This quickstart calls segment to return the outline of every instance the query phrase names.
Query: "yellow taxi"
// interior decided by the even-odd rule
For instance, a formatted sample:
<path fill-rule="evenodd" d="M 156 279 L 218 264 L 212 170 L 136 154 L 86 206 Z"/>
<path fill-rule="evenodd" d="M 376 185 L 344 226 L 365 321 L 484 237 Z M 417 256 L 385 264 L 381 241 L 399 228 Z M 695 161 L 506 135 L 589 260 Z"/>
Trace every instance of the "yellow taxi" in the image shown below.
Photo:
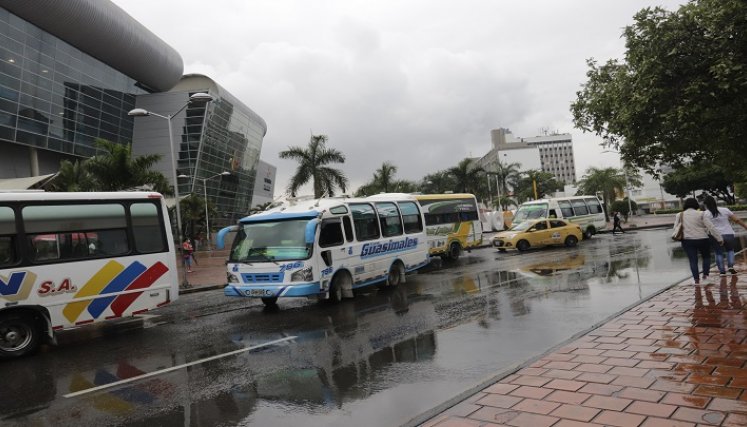
<path fill-rule="evenodd" d="M 560 219 L 536 219 L 522 222 L 514 226 L 510 229 L 506 231 L 497 233 L 493 238 L 492 243 L 499 251 L 504 251 L 508 249 L 516 249 L 520 251 L 525 251 L 531 248 L 553 245 L 563 245 L 567 247 L 573 247 L 577 245 L 578 241 L 582 239 L 583 233 L 579 225 Z"/>

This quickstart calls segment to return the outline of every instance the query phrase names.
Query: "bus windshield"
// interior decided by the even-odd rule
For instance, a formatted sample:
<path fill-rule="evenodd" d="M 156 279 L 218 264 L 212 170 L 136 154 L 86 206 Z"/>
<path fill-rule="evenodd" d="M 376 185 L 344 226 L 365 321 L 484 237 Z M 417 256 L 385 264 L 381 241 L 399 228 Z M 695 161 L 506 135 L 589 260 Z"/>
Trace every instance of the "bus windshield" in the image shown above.
<path fill-rule="evenodd" d="M 513 221 L 514 224 L 518 224 L 527 220 L 532 219 L 536 219 L 543 218 L 547 217 L 548 203 L 543 203 L 539 204 L 521 205 L 514 216 Z"/>
<path fill-rule="evenodd" d="M 229 261 L 234 262 L 270 262 L 308 259 L 311 255 L 311 245 L 307 245 L 305 241 L 305 229 L 310 219 L 300 219 L 240 224 L 238 232 L 231 251 Z"/>

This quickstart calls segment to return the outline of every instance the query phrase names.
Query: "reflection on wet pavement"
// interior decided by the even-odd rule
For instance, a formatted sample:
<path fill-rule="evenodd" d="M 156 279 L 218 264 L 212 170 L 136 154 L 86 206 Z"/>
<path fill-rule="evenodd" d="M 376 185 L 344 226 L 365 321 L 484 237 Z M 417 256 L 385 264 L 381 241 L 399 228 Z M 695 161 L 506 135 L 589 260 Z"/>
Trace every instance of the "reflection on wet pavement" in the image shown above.
<path fill-rule="evenodd" d="M 28 360 L 4 364 L 32 371 L 34 366 L 44 366 L 32 381 L 18 381 L 20 405 L 0 409 L 0 421 L 24 425 L 53 420 L 58 424 L 187 425 L 241 424 L 266 425 L 397 425 L 476 384 L 488 376 L 539 353 L 621 309 L 687 275 L 687 262 L 663 230 L 617 237 L 599 236 L 572 249 L 540 250 L 522 254 L 500 254 L 491 249 L 476 250 L 452 265 L 435 266 L 421 274 L 407 277 L 407 284 L 391 291 L 371 291 L 336 306 L 295 301 L 281 304 L 281 310 L 266 310 L 254 305 L 244 309 L 235 302 L 208 301 L 166 308 L 157 326 L 140 332 L 75 343 Z M 75 399 L 62 399 L 64 394 L 251 346 L 293 334 L 294 342 L 191 367 L 149 380 Z M 702 290 L 703 307 L 722 304 L 721 290 Z M 671 340 L 669 351 L 680 351 L 679 335 L 663 330 L 660 340 Z M 36 391 L 39 384 L 46 384 L 46 395 Z M 727 285 L 726 301 L 734 305 Z M 92 355 L 80 359 L 82 350 Z"/>

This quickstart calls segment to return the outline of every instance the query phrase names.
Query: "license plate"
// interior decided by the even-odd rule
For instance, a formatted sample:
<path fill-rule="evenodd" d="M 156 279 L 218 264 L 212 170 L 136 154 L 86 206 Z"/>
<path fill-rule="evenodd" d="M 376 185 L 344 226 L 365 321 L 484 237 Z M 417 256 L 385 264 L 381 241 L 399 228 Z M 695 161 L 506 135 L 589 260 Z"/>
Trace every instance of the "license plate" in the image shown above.
<path fill-rule="evenodd" d="M 260 289 L 251 289 L 245 291 L 245 295 L 255 297 L 261 297 L 274 296 L 274 292 L 270 290 Z"/>

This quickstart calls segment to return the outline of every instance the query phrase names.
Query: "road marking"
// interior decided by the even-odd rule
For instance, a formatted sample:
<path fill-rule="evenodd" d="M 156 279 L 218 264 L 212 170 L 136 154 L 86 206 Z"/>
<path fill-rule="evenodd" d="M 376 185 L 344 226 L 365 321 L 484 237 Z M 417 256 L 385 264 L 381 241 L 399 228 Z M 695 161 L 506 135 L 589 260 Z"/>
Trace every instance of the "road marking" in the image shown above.
<path fill-rule="evenodd" d="M 244 348 L 210 357 L 197 360 L 187 363 L 148 373 L 95 387 L 63 395 L 66 399 L 106 389 L 141 380 L 145 378 L 153 377 L 188 367 L 230 356 L 277 344 L 295 339 L 297 336 L 290 336 L 281 339 L 275 340 L 249 347 Z"/>

